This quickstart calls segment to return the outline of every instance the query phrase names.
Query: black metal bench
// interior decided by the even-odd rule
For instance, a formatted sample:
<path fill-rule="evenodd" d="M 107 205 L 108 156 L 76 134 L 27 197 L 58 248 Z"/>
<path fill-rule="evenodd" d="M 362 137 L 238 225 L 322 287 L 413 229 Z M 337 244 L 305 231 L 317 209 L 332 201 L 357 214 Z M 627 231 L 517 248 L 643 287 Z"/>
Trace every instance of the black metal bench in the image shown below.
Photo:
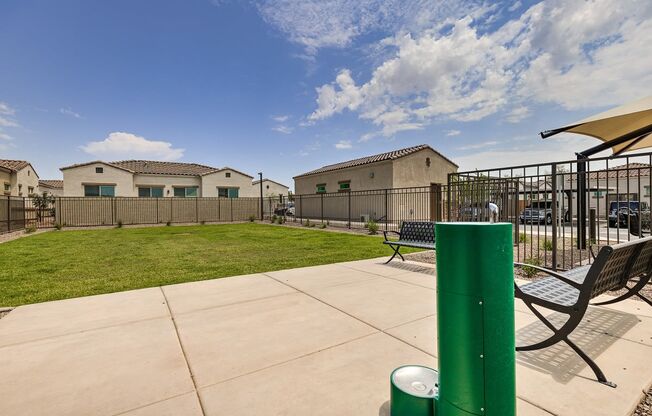
<path fill-rule="evenodd" d="M 519 286 L 515 284 L 515 296 L 523 301 L 527 306 L 553 333 L 549 338 L 531 345 L 517 347 L 516 351 L 530 351 L 548 347 L 562 341 L 572 348 L 591 368 L 601 383 L 614 387 L 613 383 L 609 382 L 597 364 L 572 341 L 568 337 L 580 323 L 592 299 L 610 290 L 627 289 L 626 293 L 615 298 L 594 304 L 603 305 L 618 302 L 636 295 L 652 306 L 652 302 L 638 292 L 650 281 L 652 273 L 652 236 L 637 240 L 602 248 L 594 259 L 591 265 L 583 266 L 564 272 L 555 272 L 541 267 L 515 262 L 516 266 L 534 268 L 551 276 Z M 568 320 L 560 328 L 556 327 L 537 310 L 534 305 L 540 306 L 554 311 L 569 315 Z M 636 283 L 632 286 L 628 286 L 631 280 Z"/>
<path fill-rule="evenodd" d="M 401 224 L 400 231 L 383 231 L 385 241 L 382 243 L 388 245 L 395 251 L 386 264 L 393 260 L 396 255 L 399 255 L 402 260 L 405 261 L 404 257 L 399 253 L 400 247 L 409 247 L 435 250 L 435 223 L 428 221 L 406 221 Z M 388 240 L 388 233 L 398 234 L 398 240 Z"/>

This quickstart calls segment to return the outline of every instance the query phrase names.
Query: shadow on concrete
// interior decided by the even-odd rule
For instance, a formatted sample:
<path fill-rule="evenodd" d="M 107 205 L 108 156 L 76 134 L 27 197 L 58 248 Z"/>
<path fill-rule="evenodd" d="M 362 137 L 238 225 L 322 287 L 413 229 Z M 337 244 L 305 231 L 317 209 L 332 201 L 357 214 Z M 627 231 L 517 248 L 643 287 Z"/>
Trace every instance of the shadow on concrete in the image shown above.
<path fill-rule="evenodd" d="M 387 401 L 383 403 L 379 409 L 379 416 L 390 416 L 390 403 L 391 402 Z"/>
<path fill-rule="evenodd" d="M 601 308 L 589 308 L 582 322 L 569 337 L 575 343 L 600 366 L 599 356 L 613 345 L 620 338 L 641 321 L 634 315 Z M 578 374 L 587 365 L 566 343 L 560 342 L 550 347 L 534 351 L 517 352 L 517 362 L 535 370 L 552 375 L 553 379 L 565 384 Z M 542 322 L 536 321 L 516 331 L 516 345 L 530 345 L 548 338 L 552 333 Z M 559 313 L 554 313 L 546 317 L 554 325 L 559 328 L 566 322 L 569 316 Z"/>
<path fill-rule="evenodd" d="M 412 272 L 426 274 L 434 278 L 435 274 L 435 270 L 434 266 L 424 266 L 417 264 L 404 262 L 399 260 L 397 261 L 395 260 L 385 265 L 385 266 L 404 271 L 408 272 Z M 384 264 L 383 262 L 379 264 Z"/>

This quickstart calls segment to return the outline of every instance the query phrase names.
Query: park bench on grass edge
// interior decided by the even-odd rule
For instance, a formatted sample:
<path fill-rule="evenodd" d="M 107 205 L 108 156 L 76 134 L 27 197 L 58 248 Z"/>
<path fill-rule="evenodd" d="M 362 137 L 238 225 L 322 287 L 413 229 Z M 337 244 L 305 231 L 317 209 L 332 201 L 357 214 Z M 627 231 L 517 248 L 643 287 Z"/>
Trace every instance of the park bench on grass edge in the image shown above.
<path fill-rule="evenodd" d="M 526 305 L 554 334 L 549 338 L 531 345 L 517 347 L 516 351 L 530 351 L 548 347 L 562 341 L 572 348 L 593 370 L 599 382 L 615 388 L 617 386 L 608 380 L 595 362 L 575 344 L 568 337 L 580 323 L 589 306 L 590 300 L 608 291 L 626 288 L 627 293 L 612 299 L 594 305 L 603 305 L 617 302 L 636 295 L 652 306 L 652 302 L 638 292 L 649 282 L 652 271 L 652 237 L 645 238 L 611 246 L 604 246 L 594 258 L 593 263 L 564 272 L 556 272 L 537 266 L 520 263 L 515 263 L 516 266 L 528 266 L 552 276 L 519 286 L 515 284 L 515 296 L 523 301 Z M 569 315 L 568 320 L 558 329 L 536 309 L 534 305 Z M 639 278 L 633 287 L 628 287 L 629 280 Z"/>
<path fill-rule="evenodd" d="M 393 255 L 385 264 L 391 262 L 397 254 L 402 260 L 405 261 L 404 257 L 399 253 L 400 247 L 409 247 L 435 250 L 435 223 L 430 221 L 404 221 L 401 225 L 400 231 L 383 231 L 385 241 L 382 243 L 389 245 L 394 251 Z M 388 240 L 388 233 L 398 234 L 398 240 Z"/>

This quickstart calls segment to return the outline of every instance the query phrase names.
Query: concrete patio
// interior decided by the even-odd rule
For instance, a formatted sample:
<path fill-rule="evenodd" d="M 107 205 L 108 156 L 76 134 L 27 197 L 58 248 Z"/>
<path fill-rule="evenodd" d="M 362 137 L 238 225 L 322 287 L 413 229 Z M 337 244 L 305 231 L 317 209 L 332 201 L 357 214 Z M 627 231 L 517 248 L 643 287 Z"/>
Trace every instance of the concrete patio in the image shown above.
<path fill-rule="evenodd" d="M 387 266 L 377 259 L 235 277 L 30 305 L 18 308 L 0 321 L 0 415 L 133 415 L 388 415 L 389 373 L 402 364 L 421 364 L 437 367 L 435 269 L 420 263 L 396 261 Z M 590 354 L 619 388 L 613 389 L 595 382 L 592 371 L 568 348 L 558 345 L 544 350 L 517 354 L 518 414 L 524 416 L 630 415 L 652 381 L 652 308 L 642 302 L 628 301 L 610 307 L 592 308 L 579 330 L 571 337 Z M 546 335 L 547 330 L 521 303 L 516 303 L 517 343 L 528 343 Z"/>

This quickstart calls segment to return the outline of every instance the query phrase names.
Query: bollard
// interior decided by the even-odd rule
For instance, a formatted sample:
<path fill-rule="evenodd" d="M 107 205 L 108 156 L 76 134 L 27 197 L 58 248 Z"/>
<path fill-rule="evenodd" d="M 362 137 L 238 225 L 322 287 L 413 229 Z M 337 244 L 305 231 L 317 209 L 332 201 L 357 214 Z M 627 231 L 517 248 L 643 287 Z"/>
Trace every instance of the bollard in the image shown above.
<path fill-rule="evenodd" d="M 390 391 L 390 416 L 435 416 L 434 410 L 435 400 L 438 393 L 438 375 L 437 371 L 427 367 L 411 365 L 400 367 L 394 370 L 390 377 L 391 390 Z"/>
<path fill-rule="evenodd" d="M 436 223 L 436 244 L 439 383 L 439 396 L 435 405 L 437 416 L 463 416 L 470 415 L 493 416 L 514 416 L 516 412 L 514 295 L 512 231 L 512 223 Z"/>

